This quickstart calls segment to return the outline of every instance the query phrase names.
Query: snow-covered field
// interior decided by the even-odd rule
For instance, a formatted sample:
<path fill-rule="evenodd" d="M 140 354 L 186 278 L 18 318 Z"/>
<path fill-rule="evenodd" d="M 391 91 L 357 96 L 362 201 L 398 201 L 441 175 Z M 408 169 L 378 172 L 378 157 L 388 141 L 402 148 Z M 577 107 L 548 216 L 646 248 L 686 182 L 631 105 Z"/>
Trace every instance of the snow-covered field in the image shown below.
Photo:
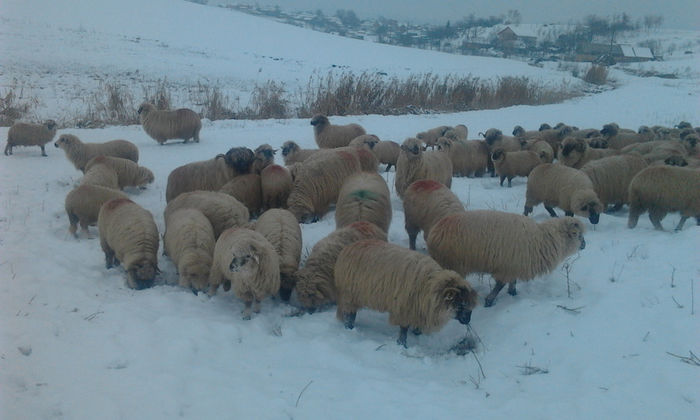
<path fill-rule="evenodd" d="M 248 322 L 241 319 L 242 302 L 228 292 L 210 298 L 178 288 L 175 268 L 167 257 L 160 257 L 161 274 L 155 287 L 141 291 L 127 289 L 122 269 L 106 270 L 98 240 L 70 237 L 62 201 L 82 175 L 50 144 L 43 158 L 37 148 L 15 148 L 14 156 L 2 157 L 0 167 L 0 419 L 64 418 L 69 419 L 278 418 L 654 418 L 695 419 L 700 411 L 700 370 L 667 353 L 683 356 L 700 353 L 700 327 L 694 295 L 700 296 L 699 228 L 691 220 L 680 233 L 654 231 L 646 215 L 635 230 L 626 229 L 626 211 L 602 217 L 595 229 L 588 224 L 587 248 L 568 260 L 569 273 L 562 269 L 519 286 L 517 297 L 501 294 L 493 308 L 476 307 L 470 324 L 479 341 L 475 352 L 462 356 L 447 351 L 467 333 L 455 320 L 438 333 L 408 338 L 408 350 L 395 345 L 398 329 L 389 325 L 385 314 L 361 310 L 354 330 L 345 330 L 333 310 L 291 318 L 292 307 L 275 300 L 264 301 L 261 313 Z M 309 74 L 342 65 L 354 71 L 375 70 L 393 74 L 470 72 L 477 76 L 522 75 L 558 83 L 571 75 L 512 61 L 458 56 L 372 44 L 310 32 L 231 12 L 172 0 L 80 1 L 3 0 L 0 6 L 0 68 L 3 86 L 15 78 L 43 100 L 37 116 L 67 115 L 100 77 L 123 81 L 167 79 L 185 84 L 214 79 L 243 92 L 258 80 L 306 81 Z M 700 125 L 698 48 L 692 54 L 667 57 L 663 69 L 678 69 L 683 79 L 638 78 L 612 69 L 618 88 L 556 105 L 437 115 L 331 117 L 333 123 L 357 122 L 382 139 L 400 140 L 436 125 L 465 123 L 473 135 L 494 126 L 508 133 L 516 123 L 533 130 L 543 122 L 597 127 L 614 120 L 622 126 L 672 125 L 684 120 Z M 315 147 L 309 120 L 228 121 L 204 122 L 201 143 L 157 145 L 139 126 L 59 130 L 93 142 L 125 137 L 139 146 L 142 164 L 154 171 L 157 180 L 145 191 L 128 191 L 132 199 L 152 212 L 162 233 L 167 173 L 186 162 L 207 159 L 234 146 L 279 145 L 292 138 L 305 147 Z M 493 209 L 521 213 L 524 202 L 525 179 L 515 178 L 512 188 L 500 188 L 495 178 L 455 178 L 452 189 L 470 209 Z M 332 211 L 316 224 L 302 225 L 305 253 L 335 227 Z M 390 241 L 407 247 L 401 202 L 392 190 L 393 221 L 389 233 Z M 490 276 L 468 278 L 483 298 L 491 288 Z M 534 219 L 541 221 L 549 217 L 542 206 L 535 208 Z M 668 230 L 679 221 L 674 213 L 662 222 Z M 418 248 L 425 253 L 425 244 L 419 235 Z M 392 187 L 394 171 L 385 175 Z M 691 42 L 699 33 L 688 32 Z"/>

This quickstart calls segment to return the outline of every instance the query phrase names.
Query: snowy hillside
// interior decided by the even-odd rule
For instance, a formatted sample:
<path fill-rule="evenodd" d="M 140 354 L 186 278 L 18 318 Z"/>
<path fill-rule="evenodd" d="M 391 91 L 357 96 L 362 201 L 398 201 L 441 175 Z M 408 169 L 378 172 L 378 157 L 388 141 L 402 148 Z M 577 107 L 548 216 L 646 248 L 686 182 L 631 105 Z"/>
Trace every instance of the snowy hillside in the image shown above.
<path fill-rule="evenodd" d="M 38 148 L 15 148 L 14 156 L 0 158 L 0 419 L 175 419 L 466 418 L 576 418 L 695 419 L 700 411 L 700 378 L 698 368 L 673 357 L 700 353 L 697 295 L 700 299 L 700 228 L 689 220 L 682 232 L 656 232 L 645 214 L 634 231 L 626 227 L 627 211 L 602 216 L 597 227 L 587 224 L 587 248 L 567 261 L 568 272 L 562 267 L 519 287 L 515 297 L 502 293 L 492 308 L 481 303 L 493 284 L 489 276 L 468 276 L 481 298 L 471 320 L 471 333 L 454 320 L 437 334 L 408 337 L 408 350 L 395 344 L 399 329 L 389 325 L 386 314 L 360 310 L 355 330 L 345 330 L 332 310 L 291 318 L 294 307 L 275 300 L 264 300 L 261 313 L 248 322 L 241 319 L 242 302 L 229 292 L 210 298 L 179 288 L 173 262 L 159 255 L 160 275 L 154 288 L 138 291 L 127 289 L 122 269 L 106 270 L 98 239 L 75 239 L 69 234 L 63 199 L 81 177 L 59 150 L 47 144 L 48 157 L 41 157 Z M 567 73 L 533 67 L 515 61 L 446 55 L 339 38 L 182 1 L 3 0 L 0 4 L 0 68 L 3 86 L 15 79 L 42 99 L 36 114 L 42 118 L 67 115 L 100 80 L 111 79 L 134 84 L 164 78 L 184 85 L 215 79 L 233 91 L 246 92 L 260 79 L 305 82 L 310 74 L 343 65 L 354 71 L 373 70 L 389 74 L 471 72 L 476 76 L 521 75 L 557 83 L 570 77 Z M 700 85 L 697 47 L 694 53 L 668 57 L 663 66 L 684 75 L 680 79 L 641 78 L 612 69 L 617 88 L 557 105 L 438 115 L 330 117 L 333 123 L 357 122 L 381 138 L 399 141 L 436 125 L 466 123 L 472 136 L 493 126 L 509 133 L 516 123 L 532 130 L 544 122 L 599 128 L 610 120 L 634 129 L 640 125 L 672 125 L 684 120 L 700 125 Z M 199 144 L 170 143 L 161 147 L 138 126 L 58 130 L 94 143 L 123 137 L 139 145 L 140 164 L 153 170 L 156 181 L 143 191 L 127 190 L 133 200 L 152 212 L 162 234 L 167 175 L 178 165 L 215 156 L 234 146 L 279 145 L 292 138 L 305 147 L 316 147 L 308 120 L 230 120 L 204 123 Z M 526 179 L 516 177 L 511 188 L 501 188 L 495 178 L 454 178 L 452 189 L 469 208 L 523 212 Z M 401 202 L 393 191 L 394 171 L 384 175 L 392 191 L 393 218 L 388 240 L 408 247 Z M 335 228 L 333 211 L 317 223 L 302 226 L 305 253 Z M 478 338 L 475 352 L 460 356 L 448 350 L 468 333 Z M 678 222 L 679 214 L 671 214 L 662 222 L 668 230 Z M 532 216 L 539 222 L 549 217 L 541 205 Z M 425 253 L 425 243 L 419 234 L 418 249 Z"/>

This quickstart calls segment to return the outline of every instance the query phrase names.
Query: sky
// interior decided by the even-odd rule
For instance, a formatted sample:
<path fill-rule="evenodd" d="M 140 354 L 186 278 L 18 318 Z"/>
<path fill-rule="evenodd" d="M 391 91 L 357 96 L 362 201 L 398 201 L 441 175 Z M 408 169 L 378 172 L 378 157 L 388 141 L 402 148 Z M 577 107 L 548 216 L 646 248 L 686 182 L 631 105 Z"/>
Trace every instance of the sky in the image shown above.
<path fill-rule="evenodd" d="M 696 30 L 700 29 L 700 3 L 696 0 L 669 0 L 662 2 L 655 0 L 588 0 L 584 2 L 579 0 L 563 0 L 554 2 L 550 0 L 429 0 L 254 0 L 249 0 L 249 4 L 270 5 L 278 5 L 285 10 L 315 10 L 320 9 L 327 14 L 332 14 L 339 9 L 351 9 L 361 18 L 372 18 L 380 16 L 419 23 L 437 23 L 458 19 L 473 13 L 478 17 L 504 14 L 513 9 L 520 11 L 524 23 L 566 23 L 571 20 L 579 21 L 588 15 L 610 16 L 626 12 L 636 19 L 649 15 L 664 15 L 664 27 Z M 209 0 L 209 4 L 234 3 L 246 3 L 246 0 Z"/>

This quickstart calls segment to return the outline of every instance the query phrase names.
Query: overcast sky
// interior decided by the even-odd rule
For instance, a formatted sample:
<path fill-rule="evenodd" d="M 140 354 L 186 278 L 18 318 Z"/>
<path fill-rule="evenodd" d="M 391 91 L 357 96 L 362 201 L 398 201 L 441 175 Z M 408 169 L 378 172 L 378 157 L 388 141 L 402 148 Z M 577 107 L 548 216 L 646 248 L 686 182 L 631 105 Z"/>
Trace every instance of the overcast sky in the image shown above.
<path fill-rule="evenodd" d="M 635 20 L 647 15 L 662 15 L 664 19 L 663 27 L 700 30 L 700 0 L 512 0 L 508 1 L 496 0 L 209 0 L 209 4 L 226 3 L 234 3 L 268 5 L 278 5 L 285 10 L 303 10 L 314 11 L 320 8 L 326 15 L 333 15 L 337 9 L 351 9 L 361 18 L 375 18 L 379 16 L 418 23 L 441 23 L 450 20 L 457 20 L 472 13 L 479 17 L 504 14 L 511 9 L 520 10 L 523 23 L 566 23 L 570 21 L 582 21 L 589 13 L 604 17 L 626 12 Z"/>

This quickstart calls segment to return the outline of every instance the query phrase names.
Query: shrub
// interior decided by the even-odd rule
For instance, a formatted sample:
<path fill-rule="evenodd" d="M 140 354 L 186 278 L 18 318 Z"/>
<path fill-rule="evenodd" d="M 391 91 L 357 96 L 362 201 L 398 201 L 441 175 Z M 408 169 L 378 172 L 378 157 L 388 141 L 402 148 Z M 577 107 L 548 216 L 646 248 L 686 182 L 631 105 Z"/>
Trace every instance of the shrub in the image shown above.
<path fill-rule="evenodd" d="M 30 110 L 38 105 L 38 99 L 33 97 L 29 98 L 25 98 L 23 94 L 23 89 L 19 87 L 19 93 L 17 93 L 17 88 L 13 86 L 0 95 L 0 126 L 11 126 L 17 120 L 22 119 L 26 119 Z"/>

